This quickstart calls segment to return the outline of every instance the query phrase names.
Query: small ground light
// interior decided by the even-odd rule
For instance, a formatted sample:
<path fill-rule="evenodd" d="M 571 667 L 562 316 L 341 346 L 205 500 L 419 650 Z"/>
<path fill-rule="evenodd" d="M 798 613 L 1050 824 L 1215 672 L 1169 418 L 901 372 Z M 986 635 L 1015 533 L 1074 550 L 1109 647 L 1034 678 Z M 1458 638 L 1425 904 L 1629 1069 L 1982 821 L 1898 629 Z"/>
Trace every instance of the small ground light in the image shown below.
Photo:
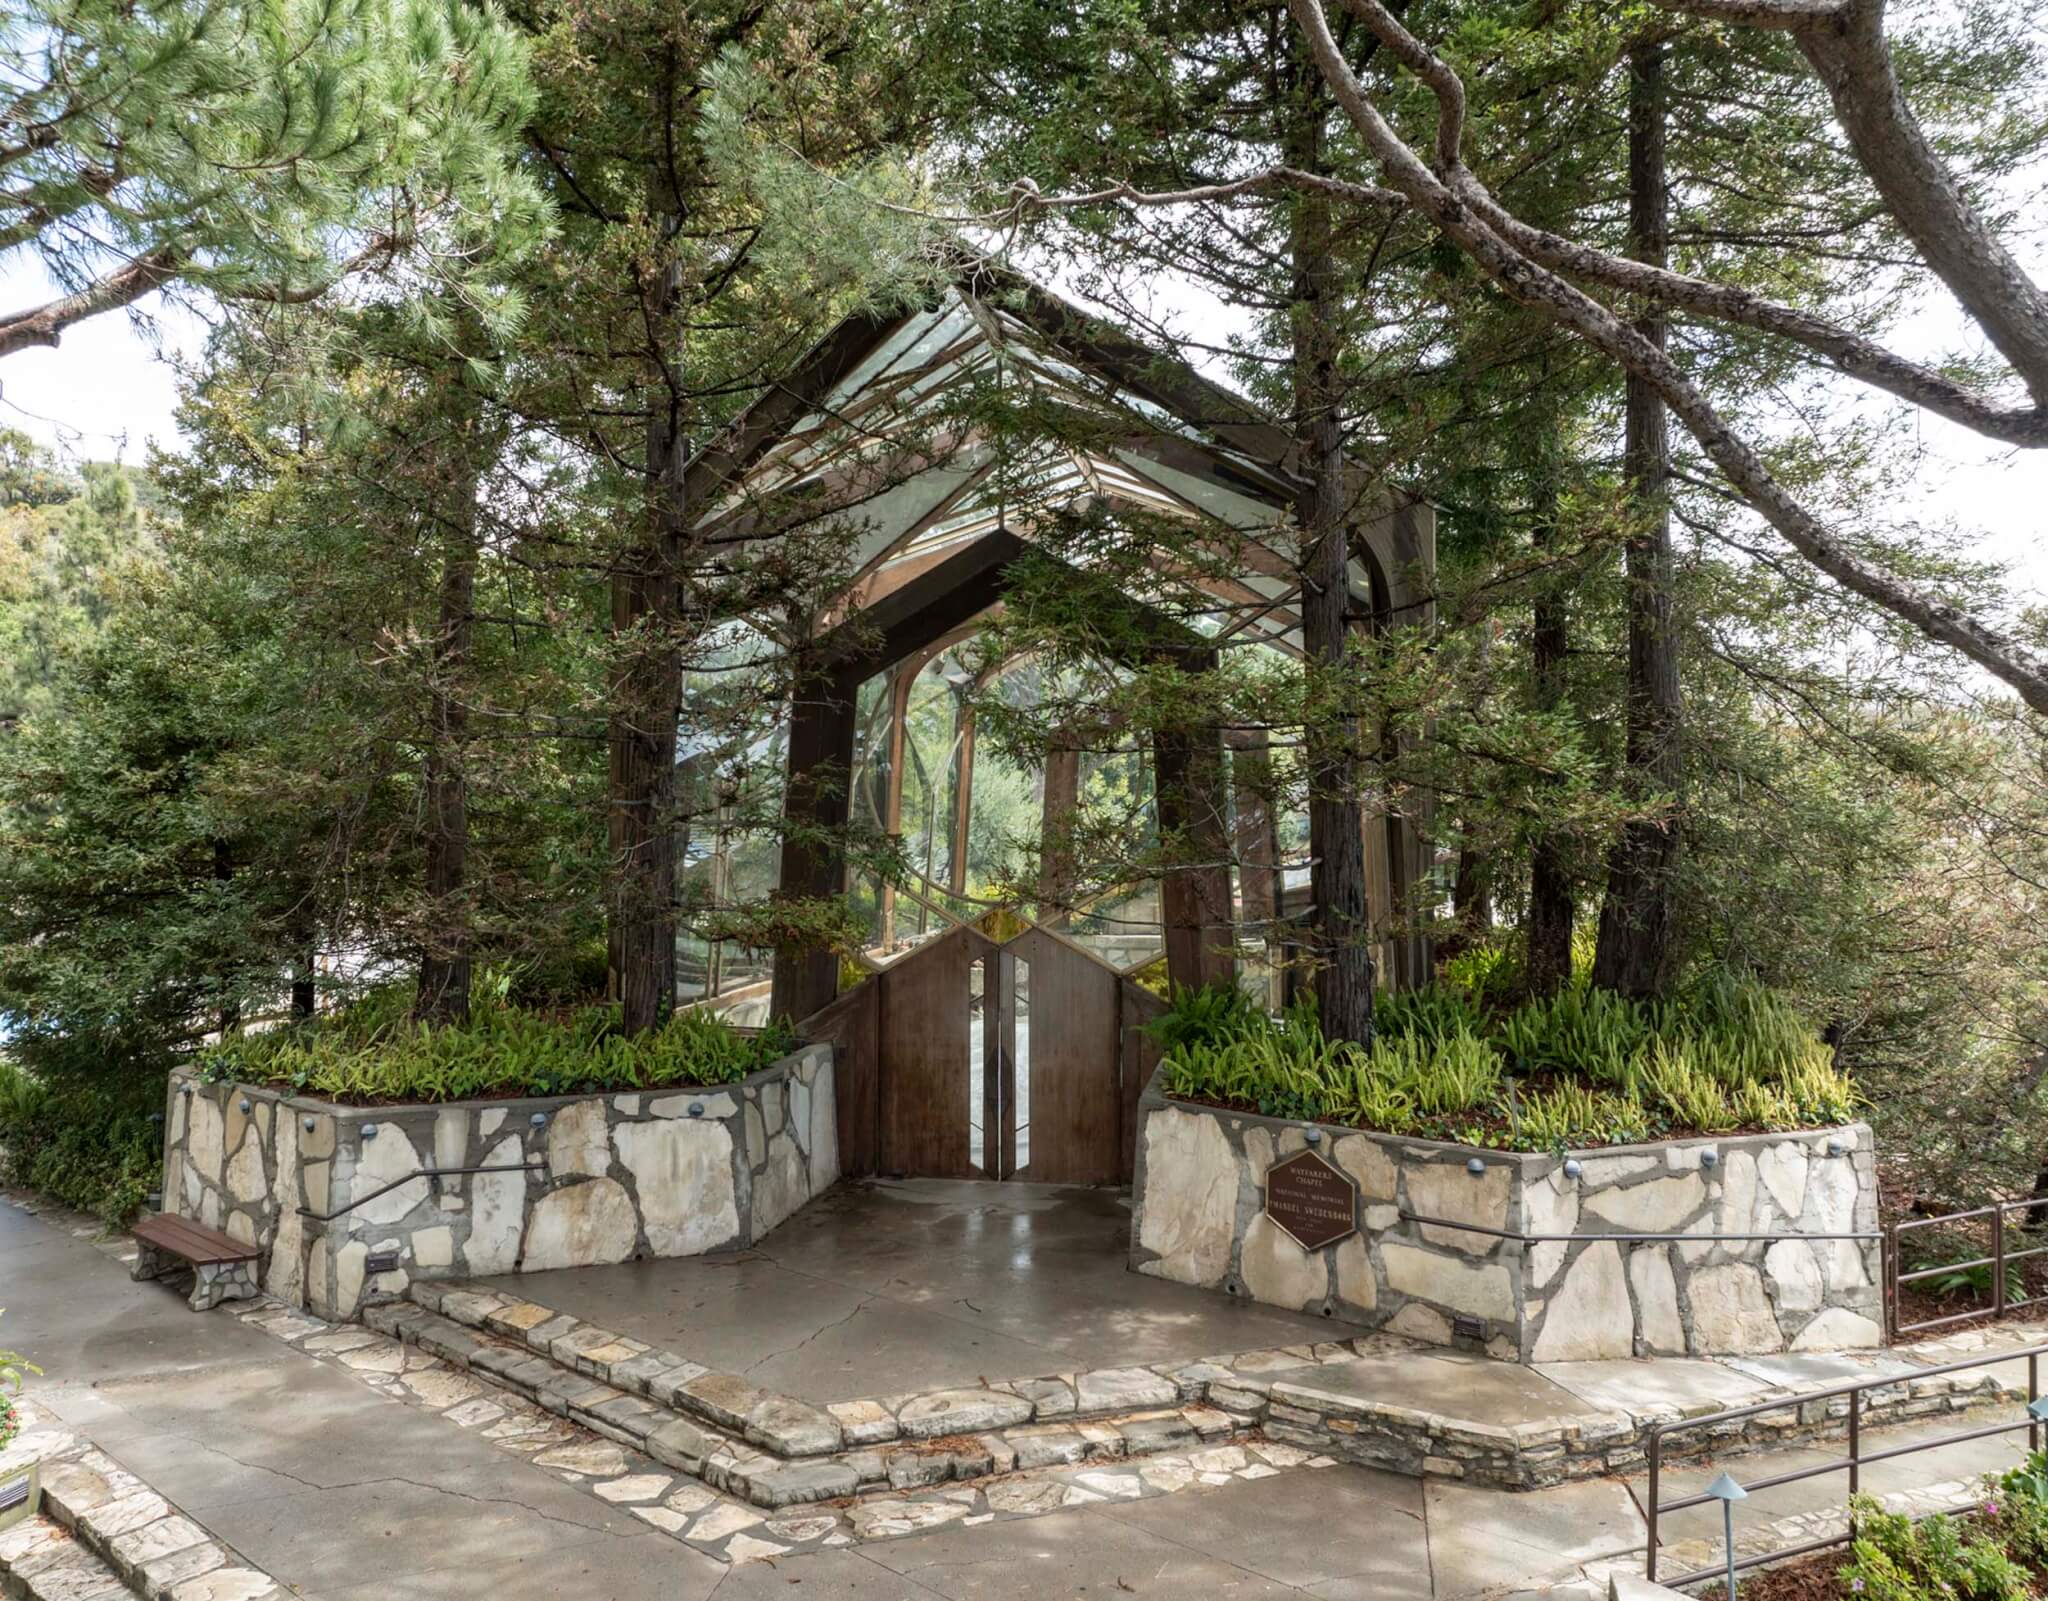
<path fill-rule="evenodd" d="M 1486 1170 L 1486 1164 L 1482 1158 L 1476 1156 L 1469 1159 L 1466 1164 L 1467 1172 L 1475 1176 L 1482 1176 Z"/>
<path fill-rule="evenodd" d="M 1563 1172 L 1566 1179 L 1577 1180 L 1583 1175 L 1583 1164 L 1576 1159 L 1568 1159 L 1563 1166 Z"/>
<path fill-rule="evenodd" d="M 1704 1491 L 1707 1496 L 1722 1501 L 1724 1510 L 1724 1537 L 1726 1560 L 1726 1584 L 1728 1601 L 1737 1601 L 1736 1557 L 1733 1536 L 1733 1504 L 1747 1498 L 1747 1491 L 1724 1470 Z"/>

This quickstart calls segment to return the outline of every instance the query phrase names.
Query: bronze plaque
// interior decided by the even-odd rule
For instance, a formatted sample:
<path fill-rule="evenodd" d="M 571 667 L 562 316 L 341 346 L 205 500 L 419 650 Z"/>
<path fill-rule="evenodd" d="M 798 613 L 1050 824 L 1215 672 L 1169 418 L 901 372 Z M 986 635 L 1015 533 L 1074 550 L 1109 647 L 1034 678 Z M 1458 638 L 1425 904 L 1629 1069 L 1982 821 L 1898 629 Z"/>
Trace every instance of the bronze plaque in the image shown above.
<path fill-rule="evenodd" d="M 1306 1250 L 1316 1250 L 1350 1236 L 1357 1229 L 1357 1189 L 1352 1180 L 1315 1152 L 1305 1150 L 1274 1164 L 1268 1171 L 1264 1212 Z"/>

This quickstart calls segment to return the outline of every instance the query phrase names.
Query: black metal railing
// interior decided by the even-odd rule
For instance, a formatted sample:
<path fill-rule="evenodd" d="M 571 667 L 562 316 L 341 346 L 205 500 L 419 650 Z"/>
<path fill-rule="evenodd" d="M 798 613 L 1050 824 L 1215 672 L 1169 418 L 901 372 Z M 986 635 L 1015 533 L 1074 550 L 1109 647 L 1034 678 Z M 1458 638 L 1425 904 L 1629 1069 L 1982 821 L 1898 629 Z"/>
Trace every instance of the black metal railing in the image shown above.
<path fill-rule="evenodd" d="M 1671 1437 L 1699 1431 L 1713 1432 L 1770 1412 L 1798 1409 L 1846 1397 L 1846 1455 L 1811 1466 L 1771 1474 L 1742 1484 L 1749 1494 L 1834 1473 L 1847 1473 L 1847 1497 L 1860 1493 L 1862 1469 L 1868 1465 L 2026 1429 L 2031 1450 L 2041 1449 L 2043 1424 L 2032 1415 L 1873 1451 L 1864 1451 L 1861 1428 L 1867 1392 L 1898 1388 L 1963 1371 L 2026 1359 L 2028 1405 L 2040 1398 L 2039 1364 L 2048 1344 L 1980 1355 L 1962 1361 L 1883 1376 L 1659 1425 L 1648 1434 L 1646 1512 L 1648 1531 L 1646 1578 L 1676 1588 L 1717 1577 L 1729 1570 L 1727 1563 L 1664 1579 L 1658 1573 L 1661 1518 L 1717 1500 L 1703 1491 L 1664 1501 L 1661 1496 L 1663 1460 Z M 1844 1532 L 1734 1559 L 1735 1572 L 1847 1544 L 1854 1538 L 1853 1521 Z"/>
<path fill-rule="evenodd" d="M 2048 1294 L 2010 1296 L 2007 1274 L 2016 1262 L 2048 1254 L 2048 1244 L 2010 1249 L 2007 1218 L 2014 1212 L 2028 1212 L 2027 1229 L 2048 1228 L 2048 1199 L 2028 1198 L 1933 1217 L 1900 1219 L 1886 1231 L 1885 1294 L 1890 1338 L 1986 1317 L 2001 1319 L 2016 1311 L 2048 1302 Z M 1989 1305 L 1909 1322 L 1903 1319 L 1900 1292 L 1902 1286 L 1933 1279 L 1955 1279 L 1984 1268 L 1990 1269 Z M 1901 1270 L 1904 1238 L 1915 1232 L 1971 1225 L 1988 1218 L 1989 1255 L 1945 1262 L 1909 1271 Z"/>
<path fill-rule="evenodd" d="M 1398 1213 L 1401 1221 L 1461 1231 L 1526 1244 L 1610 1241 L 1625 1243 L 1764 1243 L 1788 1240 L 1845 1241 L 1865 1242 L 1884 1239 L 1882 1231 L 1805 1232 L 1788 1230 L 1763 1233 L 1666 1232 L 1591 1231 L 1562 1234 L 1541 1234 L 1507 1230 L 1402 1210 Z"/>
<path fill-rule="evenodd" d="M 298 1215 L 313 1221 L 326 1222 L 346 1214 L 384 1195 L 422 1178 L 438 1178 L 502 1172 L 534 1172 L 547 1170 L 545 1161 L 520 1164 L 501 1164 L 463 1167 L 425 1167 L 390 1182 L 362 1196 L 352 1199 L 347 1205 L 326 1213 L 316 1212 L 303 1205 L 296 1209 Z"/>

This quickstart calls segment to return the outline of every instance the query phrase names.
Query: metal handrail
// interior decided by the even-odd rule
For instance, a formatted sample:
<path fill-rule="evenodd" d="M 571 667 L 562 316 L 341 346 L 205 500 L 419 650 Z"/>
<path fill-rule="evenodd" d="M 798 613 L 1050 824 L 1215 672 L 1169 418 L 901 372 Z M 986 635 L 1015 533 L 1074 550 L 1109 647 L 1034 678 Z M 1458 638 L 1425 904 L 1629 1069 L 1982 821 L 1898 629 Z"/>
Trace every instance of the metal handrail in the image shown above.
<path fill-rule="evenodd" d="M 353 1200 L 344 1207 L 325 1213 L 315 1212 L 303 1205 L 297 1208 L 297 1215 L 313 1221 L 325 1222 L 330 1221 L 420 1178 L 436 1178 L 488 1173 L 545 1171 L 547 1164 L 542 1161 L 522 1164 L 503 1164 L 448 1168 L 430 1167 L 420 1169 Z"/>
<path fill-rule="evenodd" d="M 1887 1233 L 1886 1298 L 1889 1332 L 1892 1338 L 1987 1317 L 2002 1319 L 2006 1314 L 2048 1302 L 2048 1295 L 2007 1297 L 2006 1270 L 2012 1263 L 2048 1253 L 2048 1245 L 2010 1251 L 2006 1244 L 2007 1216 L 2016 1210 L 2048 1215 L 2048 1198 L 2033 1197 L 2001 1202 L 1965 1211 L 1922 1218 L 1907 1218 L 1892 1224 Z M 1992 1305 L 1906 1324 L 1900 1316 L 1899 1290 L 1902 1285 L 1984 1267 L 1992 1268 Z M 1990 1219 L 1991 1255 L 1937 1265 L 1902 1273 L 1900 1237 L 1909 1232 L 1986 1218 Z"/>
<path fill-rule="evenodd" d="M 1398 1213 L 1401 1221 L 1441 1227 L 1527 1244 L 1562 1243 L 1590 1240 L 1604 1240 L 1631 1243 L 1759 1243 L 1789 1240 L 1856 1241 L 1883 1240 L 1883 1231 L 1819 1232 L 1782 1231 L 1769 1233 L 1633 1232 L 1584 1232 L 1565 1234 L 1531 1234 L 1416 1213 L 1403 1209 Z"/>
<path fill-rule="evenodd" d="M 1863 1394 L 2025 1358 L 2027 1362 L 2029 1405 L 2039 1399 L 2039 1358 L 2048 1352 L 2048 1343 L 2020 1349 L 1982 1354 L 1956 1362 L 1863 1380 L 1658 1425 L 1647 1437 L 1648 1484 L 1646 1498 L 1647 1536 L 1646 1579 L 1675 1588 L 1707 1580 L 1730 1570 L 1730 1564 L 1698 1570 L 1665 1581 L 1658 1578 L 1660 1516 L 1702 1505 L 1717 1498 L 1700 1492 L 1665 1503 L 1659 1499 L 1665 1437 L 1695 1430 L 1710 1430 L 1767 1413 L 1848 1397 L 1847 1456 L 1765 1477 L 1742 1486 L 1752 1492 L 1846 1470 L 1850 1497 L 1859 1493 L 1862 1466 L 2027 1428 L 2031 1450 L 2041 1449 L 2042 1423 L 2030 1413 L 2022 1419 L 1979 1427 L 1869 1453 L 1860 1449 Z M 1855 1536 L 1853 1519 L 1846 1533 L 1733 1560 L 1732 1569 L 1738 1571 L 1849 1543 Z"/>

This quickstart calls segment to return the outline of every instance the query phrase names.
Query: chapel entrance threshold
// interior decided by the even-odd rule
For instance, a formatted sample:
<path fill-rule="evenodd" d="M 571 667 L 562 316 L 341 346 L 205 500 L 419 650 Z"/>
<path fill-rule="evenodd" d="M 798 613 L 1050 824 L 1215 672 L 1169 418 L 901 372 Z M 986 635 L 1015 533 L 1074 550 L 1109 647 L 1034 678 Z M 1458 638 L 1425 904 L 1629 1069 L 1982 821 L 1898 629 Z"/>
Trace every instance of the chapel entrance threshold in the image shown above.
<path fill-rule="evenodd" d="M 1118 1366 L 1191 1361 L 1211 1355 L 1344 1337 L 1354 1328 L 1128 1272 L 1129 1200 L 1115 1189 L 1008 1182 L 848 1180 L 801 1210 L 756 1247 L 740 1252 L 508 1275 L 478 1284 L 534 1302 L 815 1404 Z"/>

